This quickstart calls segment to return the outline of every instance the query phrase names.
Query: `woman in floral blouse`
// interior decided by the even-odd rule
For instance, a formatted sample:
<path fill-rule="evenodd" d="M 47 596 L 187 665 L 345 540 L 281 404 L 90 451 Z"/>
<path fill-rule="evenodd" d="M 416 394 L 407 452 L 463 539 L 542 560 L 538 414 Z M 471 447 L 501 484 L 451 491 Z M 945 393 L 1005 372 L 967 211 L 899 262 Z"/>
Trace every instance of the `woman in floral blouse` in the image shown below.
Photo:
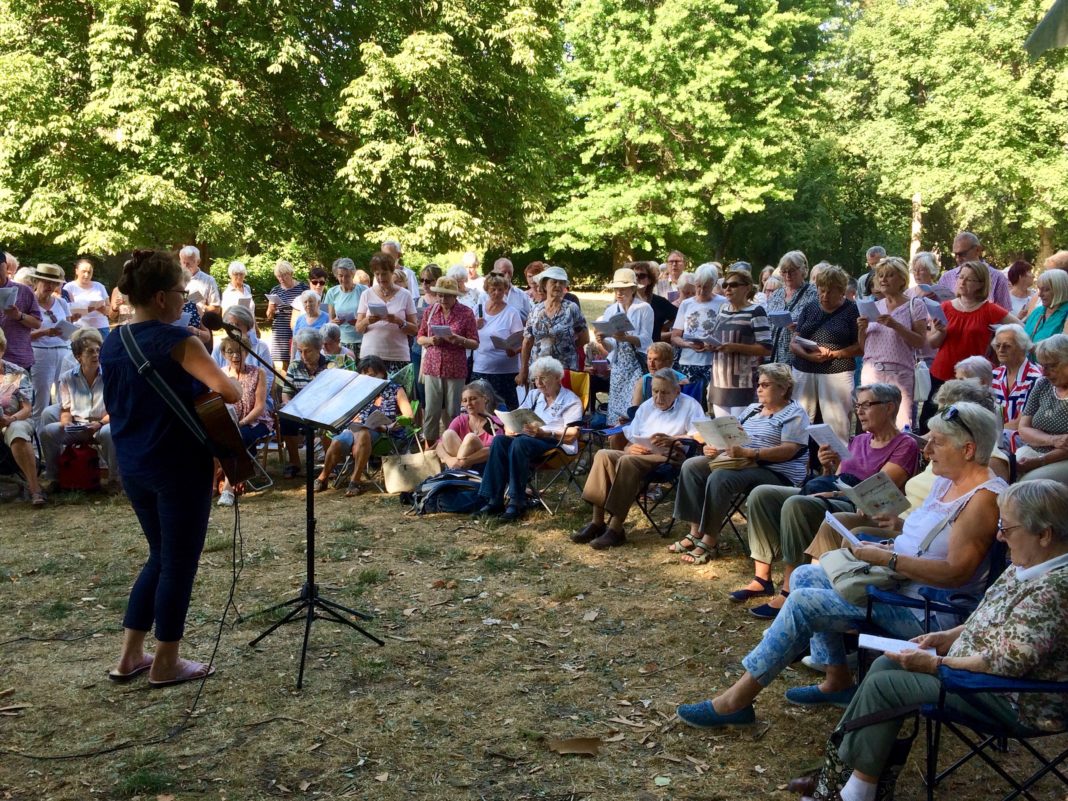
<path fill-rule="evenodd" d="M 857 718 L 904 705 L 936 703 L 942 686 L 937 674 L 939 666 L 1024 679 L 1060 682 L 1068 680 L 1068 639 L 1063 636 L 1068 617 L 1068 487 L 1051 480 L 1037 479 L 1012 485 L 998 498 L 1001 517 L 998 538 L 1008 545 L 1012 563 L 986 593 L 983 601 L 962 626 L 913 638 L 918 649 L 887 655 L 877 660 L 846 711 L 839 726 Z M 795 783 L 794 787 L 817 799 L 845 798 L 872 801 L 880 789 L 880 777 L 904 719 L 898 718 L 833 736 L 827 766 L 804 786 Z M 1063 731 L 1068 725 L 1068 702 L 1062 694 L 1003 694 L 981 693 L 968 701 L 950 694 L 946 702 L 967 717 L 1050 732 Z M 854 770 L 842 788 L 839 783 L 850 767 Z M 937 654 L 926 653 L 918 648 L 933 648 Z"/>
<path fill-rule="evenodd" d="M 578 305 L 565 298 L 568 288 L 568 277 L 563 268 L 552 266 L 539 273 L 536 278 L 544 291 L 545 300 L 534 308 L 527 321 L 520 363 L 520 371 L 516 378 L 516 386 L 527 386 L 528 374 L 530 364 L 543 356 L 558 360 L 567 370 L 580 370 L 579 352 L 590 340 L 586 321 Z"/>

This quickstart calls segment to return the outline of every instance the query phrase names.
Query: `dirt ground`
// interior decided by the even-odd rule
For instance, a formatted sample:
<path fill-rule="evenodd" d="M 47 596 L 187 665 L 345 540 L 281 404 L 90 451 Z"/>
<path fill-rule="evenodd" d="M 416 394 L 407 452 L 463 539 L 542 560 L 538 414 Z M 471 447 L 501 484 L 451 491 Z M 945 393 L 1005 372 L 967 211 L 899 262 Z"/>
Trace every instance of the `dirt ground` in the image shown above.
<path fill-rule="evenodd" d="M 782 701 L 782 690 L 816 678 L 798 664 L 759 699 L 757 727 L 698 733 L 672 718 L 676 703 L 709 697 L 739 675 L 741 658 L 766 626 L 725 599 L 751 572 L 730 529 L 720 538 L 731 550 L 717 561 L 699 568 L 679 564 L 656 535 L 632 516 L 629 546 L 600 554 L 565 538 L 583 520 L 576 496 L 557 517 L 536 513 L 519 526 L 477 523 L 460 516 L 405 517 L 397 499 L 377 495 L 345 500 L 336 490 L 318 495 L 318 578 L 323 595 L 376 616 L 366 627 L 386 641 L 383 648 L 333 622 L 318 621 L 312 631 L 304 690 L 294 688 L 303 626 L 288 625 L 252 649 L 247 643 L 274 619 L 254 613 L 297 592 L 303 580 L 305 546 L 303 491 L 295 481 L 241 502 L 240 572 L 233 598 L 242 622 L 229 610 L 215 657 L 218 673 L 205 684 L 188 729 L 166 740 L 197 697 L 197 684 L 152 691 L 142 679 L 120 687 L 104 677 L 117 652 L 122 608 L 146 550 L 134 517 L 122 497 L 61 496 L 42 512 L 15 501 L 0 506 L 0 694 L 0 799 L 252 799 L 282 797 L 406 799 L 705 799 L 788 798 L 785 782 L 817 764 L 839 711 L 795 708 Z M 233 511 L 215 508 L 189 615 L 185 654 L 202 659 L 210 657 L 231 585 Z M 940 798 L 985 799 L 987 776 L 971 768 L 942 788 Z M 552 752 L 549 738 L 600 738 L 600 753 L 593 758 Z M 905 801 L 923 796 L 915 766 L 917 749 L 897 794 Z"/>

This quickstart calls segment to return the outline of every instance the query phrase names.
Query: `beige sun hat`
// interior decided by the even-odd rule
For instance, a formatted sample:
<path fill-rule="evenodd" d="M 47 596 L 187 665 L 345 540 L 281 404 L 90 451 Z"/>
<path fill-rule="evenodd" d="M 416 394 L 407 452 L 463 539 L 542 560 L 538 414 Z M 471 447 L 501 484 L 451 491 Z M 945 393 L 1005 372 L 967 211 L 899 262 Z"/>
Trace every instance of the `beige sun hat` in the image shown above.
<path fill-rule="evenodd" d="M 636 288 L 638 284 L 636 274 L 632 268 L 619 268 L 614 273 L 613 280 L 605 286 L 605 289 L 610 290 L 629 288 Z"/>
<path fill-rule="evenodd" d="M 60 284 L 65 283 L 65 272 L 59 265 L 47 263 L 40 263 L 29 273 L 28 277 L 34 280 L 41 280 Z"/>
<path fill-rule="evenodd" d="M 453 279 L 445 277 L 440 277 L 436 282 L 429 290 L 432 294 L 458 296 L 461 294 L 459 290 L 457 282 Z"/>

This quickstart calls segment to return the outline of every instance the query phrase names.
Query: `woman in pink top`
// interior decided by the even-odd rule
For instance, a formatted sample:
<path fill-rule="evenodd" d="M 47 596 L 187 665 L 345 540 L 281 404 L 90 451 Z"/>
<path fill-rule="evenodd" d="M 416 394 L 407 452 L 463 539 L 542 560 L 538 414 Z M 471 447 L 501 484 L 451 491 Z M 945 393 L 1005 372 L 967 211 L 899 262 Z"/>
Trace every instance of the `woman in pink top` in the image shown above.
<path fill-rule="evenodd" d="M 476 380 L 464 387 L 461 399 L 462 412 L 454 418 L 438 443 L 436 451 L 441 461 L 450 468 L 472 469 L 483 464 L 488 460 L 490 446 L 495 435 L 503 432 L 503 424 L 492 412 L 496 406 L 497 398 L 492 386 L 486 380 Z"/>
<path fill-rule="evenodd" d="M 355 330 L 362 335 L 361 356 L 378 356 L 386 363 L 387 373 L 391 375 L 412 361 L 407 337 L 416 335 L 417 330 L 414 300 L 408 290 L 395 284 L 395 259 L 389 254 L 380 251 L 371 257 L 370 265 L 375 281 L 372 287 L 360 295 Z"/>
<path fill-rule="evenodd" d="M 428 445 L 436 444 L 443 422 L 450 421 L 460 407 L 461 395 L 467 376 L 467 352 L 478 348 L 479 343 L 478 332 L 473 310 L 458 302 L 459 289 L 454 279 L 439 278 L 433 287 L 428 289 L 437 302 L 427 307 L 419 326 L 417 340 L 423 351 L 421 367 L 425 392 L 424 423 L 423 432 Z"/>
<path fill-rule="evenodd" d="M 904 260 L 897 257 L 886 257 L 876 265 L 874 273 L 875 285 L 884 298 L 875 303 L 879 314 L 877 321 L 870 321 L 863 313 L 858 320 L 858 339 L 863 351 L 863 365 L 861 378 L 862 384 L 885 383 L 895 386 L 901 391 L 902 397 L 896 420 L 899 429 L 912 424 L 914 408 L 914 369 L 917 359 L 917 349 L 924 345 L 929 315 L 924 301 L 907 297 L 909 270 Z"/>

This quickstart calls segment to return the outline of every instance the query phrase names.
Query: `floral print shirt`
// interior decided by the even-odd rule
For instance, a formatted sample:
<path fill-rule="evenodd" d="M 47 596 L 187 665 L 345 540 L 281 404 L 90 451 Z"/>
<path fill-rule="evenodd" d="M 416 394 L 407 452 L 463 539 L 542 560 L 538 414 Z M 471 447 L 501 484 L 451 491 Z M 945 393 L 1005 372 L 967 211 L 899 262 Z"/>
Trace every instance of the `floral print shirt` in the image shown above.
<path fill-rule="evenodd" d="M 533 346 L 531 352 L 531 363 L 539 357 L 550 356 L 560 361 L 566 369 L 579 370 L 579 362 L 576 335 L 587 327 L 586 321 L 579 308 L 575 303 L 564 300 L 557 315 L 549 316 L 546 312 L 545 303 L 539 303 L 530 314 L 525 329 L 525 336 L 533 339 Z"/>

